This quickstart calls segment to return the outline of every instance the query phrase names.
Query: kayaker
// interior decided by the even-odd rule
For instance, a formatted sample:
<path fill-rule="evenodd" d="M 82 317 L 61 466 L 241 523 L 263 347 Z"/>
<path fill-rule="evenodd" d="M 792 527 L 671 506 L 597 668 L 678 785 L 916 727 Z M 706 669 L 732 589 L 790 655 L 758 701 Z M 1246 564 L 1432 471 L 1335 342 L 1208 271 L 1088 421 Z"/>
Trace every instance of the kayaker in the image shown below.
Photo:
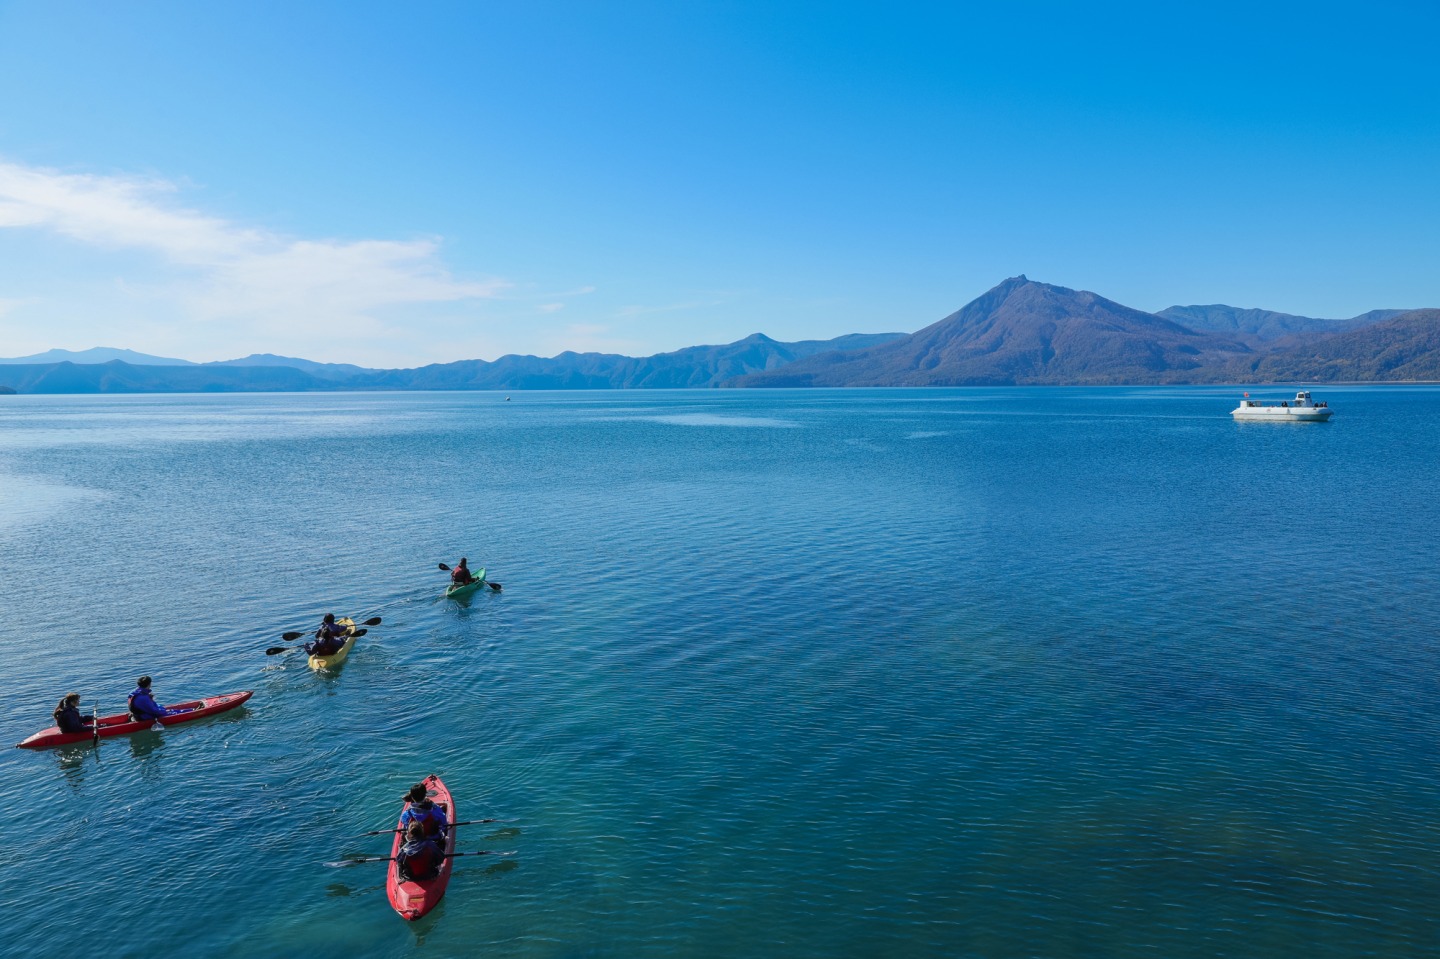
<path fill-rule="evenodd" d="M 439 872 L 444 856 L 439 846 L 432 840 L 426 837 L 424 826 L 419 822 L 411 822 L 405 833 L 406 841 L 395 856 L 399 875 L 402 881 L 418 881 L 432 878 Z"/>
<path fill-rule="evenodd" d="M 72 692 L 66 694 L 58 704 L 53 714 L 56 724 L 62 733 L 80 733 L 93 731 L 95 721 L 93 717 L 81 715 L 78 708 L 81 701 L 80 694 Z"/>
<path fill-rule="evenodd" d="M 464 586 L 476 580 L 468 567 L 466 558 L 462 557 L 452 571 L 452 585 L 457 586 Z"/>
<path fill-rule="evenodd" d="M 304 649 L 308 655 L 328 656 L 337 653 L 343 646 L 348 637 L 349 627 L 338 624 L 333 613 L 326 613 L 321 626 L 315 633 L 315 641 L 305 644 Z"/>
<path fill-rule="evenodd" d="M 410 804 L 401 815 L 400 826 L 407 829 L 411 823 L 417 823 L 422 826 L 424 835 L 438 843 L 443 843 L 448 829 L 448 814 L 443 808 L 428 798 L 426 787 L 423 783 L 414 785 L 404 797 Z"/>
<path fill-rule="evenodd" d="M 137 687 L 129 696 L 129 712 L 132 718 L 137 721 L 155 721 L 169 714 L 167 710 L 155 702 L 151 690 L 152 680 L 148 675 L 140 677 L 137 681 Z"/>

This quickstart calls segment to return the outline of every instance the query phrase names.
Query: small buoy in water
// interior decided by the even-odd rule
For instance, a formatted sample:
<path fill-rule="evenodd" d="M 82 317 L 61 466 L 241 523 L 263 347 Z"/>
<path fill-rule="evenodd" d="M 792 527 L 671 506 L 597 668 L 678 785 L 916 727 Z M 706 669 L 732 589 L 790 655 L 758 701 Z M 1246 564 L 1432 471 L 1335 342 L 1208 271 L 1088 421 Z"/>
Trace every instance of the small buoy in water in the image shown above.
<path fill-rule="evenodd" d="M 510 397 L 506 395 L 505 400 L 506 402 L 510 401 Z"/>

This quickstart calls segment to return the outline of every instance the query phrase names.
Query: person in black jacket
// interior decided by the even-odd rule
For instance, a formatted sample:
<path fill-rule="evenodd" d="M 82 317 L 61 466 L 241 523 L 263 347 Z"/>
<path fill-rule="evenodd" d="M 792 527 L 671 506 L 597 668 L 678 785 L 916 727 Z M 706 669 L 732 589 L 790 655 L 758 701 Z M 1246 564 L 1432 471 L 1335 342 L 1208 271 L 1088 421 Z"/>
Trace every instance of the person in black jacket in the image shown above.
<path fill-rule="evenodd" d="M 314 641 L 303 645 L 307 655 L 329 656 L 338 653 L 348 639 L 350 632 L 350 627 L 338 623 L 333 613 L 327 613 L 324 618 L 322 624 L 316 632 Z"/>
<path fill-rule="evenodd" d="M 78 708 L 81 700 L 80 694 L 72 692 L 66 694 L 59 703 L 53 713 L 56 724 L 62 733 L 86 733 L 93 732 L 95 720 L 91 717 L 81 715 Z"/>

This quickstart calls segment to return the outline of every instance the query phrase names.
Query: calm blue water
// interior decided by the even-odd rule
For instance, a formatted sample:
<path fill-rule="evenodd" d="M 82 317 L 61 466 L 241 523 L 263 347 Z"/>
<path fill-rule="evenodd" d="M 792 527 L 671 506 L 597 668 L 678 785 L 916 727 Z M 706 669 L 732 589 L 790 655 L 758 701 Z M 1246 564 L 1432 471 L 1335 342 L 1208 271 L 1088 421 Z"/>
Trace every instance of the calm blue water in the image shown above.
<path fill-rule="evenodd" d="M 0 732 L 12 744 L 42 726 L 66 690 L 117 712 L 138 674 L 151 673 L 161 702 L 249 687 L 257 693 L 243 713 L 83 749 L 2 752 L 0 792 L 9 823 L 0 857 L 0 954 L 17 955 L 681 957 L 1412 956 L 1440 954 L 1440 728 L 1439 389 L 1323 389 L 1338 414 L 1329 425 L 1233 424 L 1234 389 L 1007 389 L 476 394 L 0 398 L 0 634 L 8 701 Z M 385 854 L 387 840 L 355 835 L 393 824 L 404 787 L 433 771 L 445 777 L 462 816 L 516 820 L 463 828 L 461 849 L 515 850 L 514 857 L 460 859 L 443 905 L 419 924 L 400 921 L 384 899 L 384 866 L 326 867 L 346 853 Z M 382 618 L 336 675 L 313 675 L 300 656 L 264 656 L 283 631 L 312 627 L 325 612 Z M 463 604 L 442 600 L 443 563 L 465 555 L 506 587 Z"/>

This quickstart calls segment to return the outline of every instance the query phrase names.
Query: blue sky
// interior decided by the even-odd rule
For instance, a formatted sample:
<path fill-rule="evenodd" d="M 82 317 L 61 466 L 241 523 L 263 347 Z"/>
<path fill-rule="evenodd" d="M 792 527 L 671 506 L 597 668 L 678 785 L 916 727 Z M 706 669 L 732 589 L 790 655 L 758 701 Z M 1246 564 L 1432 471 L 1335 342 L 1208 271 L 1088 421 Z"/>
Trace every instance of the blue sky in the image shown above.
<path fill-rule="evenodd" d="M 1345 4 L 713 2 L 333 3 L 0 1 L 0 356 L 107 345 L 201 361 L 266 352 L 387 367 L 572 349 L 644 355 L 763 332 L 782 341 L 924 327 L 1013 274 L 1095 292 L 1140 309 L 1215 302 L 1340 318 L 1375 308 L 1440 306 L 1440 3 Z"/>

